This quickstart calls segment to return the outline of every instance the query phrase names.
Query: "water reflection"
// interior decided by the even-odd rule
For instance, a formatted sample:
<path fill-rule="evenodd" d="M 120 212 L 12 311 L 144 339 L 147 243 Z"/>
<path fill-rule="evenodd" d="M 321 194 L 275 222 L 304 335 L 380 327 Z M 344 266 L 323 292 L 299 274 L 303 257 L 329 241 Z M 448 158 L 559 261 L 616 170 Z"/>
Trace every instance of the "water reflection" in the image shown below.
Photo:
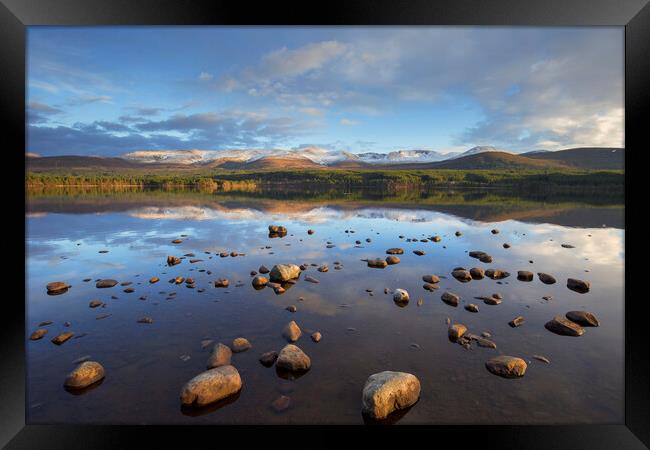
<path fill-rule="evenodd" d="M 30 423 L 65 421 L 89 423 L 359 423 L 361 388 L 370 374 L 389 369 L 416 373 L 422 384 L 422 397 L 414 407 L 397 415 L 399 423 L 615 423 L 623 418 L 623 307 L 624 237 L 622 204 L 534 200 L 513 196 L 473 196 L 466 193 L 409 199 L 341 198 L 276 200 L 270 197 L 193 193 L 139 192 L 108 195 L 43 195 L 27 198 L 27 337 L 44 321 L 51 320 L 48 337 L 70 329 L 86 337 L 55 346 L 46 339 L 27 341 L 28 403 L 40 405 L 27 411 Z M 179 411 L 180 386 L 204 370 L 210 349 L 200 344 L 207 340 L 229 344 L 236 337 L 247 337 L 253 349 L 233 355 L 232 362 L 241 374 L 245 388 L 229 402 L 199 412 Z M 309 372 L 290 376 L 262 366 L 258 355 L 287 345 L 280 332 L 291 319 L 296 321 L 304 333 L 297 345 L 313 360 Z M 61 387 L 73 361 L 86 354 L 104 365 L 107 382 L 92 390 L 92 395 L 72 396 Z M 280 296 L 269 288 L 255 290 L 250 272 L 279 263 L 307 264 L 306 272 Z M 583 308 L 595 314 L 602 323 L 576 339 L 548 333 L 543 325 L 555 316 Z M 520 356 L 530 364 L 525 376 L 515 383 L 493 376 L 485 368 L 485 360 L 497 354 Z M 488 331 L 498 348 L 465 347 L 449 342 L 446 321 L 464 324 L 473 335 Z M 456 267 L 500 268 L 513 274 L 499 282 L 489 279 L 460 283 L 449 274 Z M 267 406 L 277 398 L 278 384 L 290 381 L 292 407 L 280 415 Z M 403 247 L 400 263 L 376 271 L 363 260 L 386 257 L 386 248 Z M 554 285 L 516 280 L 517 270 L 551 273 L 559 281 Z M 132 283 L 133 293 L 125 293 L 123 286 L 97 290 L 93 281 L 104 277 Z M 566 288 L 569 277 L 591 281 L 591 291 L 582 295 Z M 50 281 L 63 281 L 72 286 L 64 295 L 48 296 L 45 287 Z M 411 301 L 398 306 L 383 288 L 408 290 Z M 204 261 L 167 266 L 167 256 L 191 254 Z M 423 290 L 422 275 L 440 275 L 439 290 Z M 501 305 L 490 306 L 473 299 L 498 292 L 504 296 Z M 287 226 L 288 235 L 276 240 L 267 234 L 270 223 Z M 97 310 L 87 307 L 92 298 L 105 302 L 107 317 L 96 321 Z M 457 309 L 446 304 L 439 297 L 448 289 L 462 298 Z M 474 249 L 492 254 L 494 262 L 486 265 L 467 255 Z M 195 289 L 165 282 L 178 276 L 195 278 Z M 214 279 L 229 278 L 229 288 L 215 289 Z M 514 329 L 507 323 L 521 314 L 526 322 Z M 464 305 L 477 302 L 479 313 L 467 312 Z M 308 336 L 317 330 L 324 337 L 317 344 Z M 545 355 L 552 364 L 539 363 L 531 355 Z M 224 252 L 238 251 L 246 256 L 219 257 Z M 152 325 L 137 324 L 141 317 L 152 317 Z M 419 240 L 439 234 L 440 243 Z M 328 273 L 315 270 L 321 264 L 329 264 Z M 304 281 L 308 275 L 319 280 L 318 284 Z M 285 310 L 290 304 L 297 307 L 295 314 Z M 415 249 L 424 249 L 424 257 L 413 254 Z M 179 245 L 170 242 L 186 234 Z M 152 275 L 161 280 L 150 285 Z"/>

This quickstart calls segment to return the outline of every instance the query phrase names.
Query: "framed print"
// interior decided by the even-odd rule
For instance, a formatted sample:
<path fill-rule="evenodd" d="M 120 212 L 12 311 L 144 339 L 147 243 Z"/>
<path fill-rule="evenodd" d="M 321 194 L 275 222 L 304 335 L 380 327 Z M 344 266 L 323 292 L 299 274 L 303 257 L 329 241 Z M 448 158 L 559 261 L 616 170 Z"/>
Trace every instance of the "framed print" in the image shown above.
<path fill-rule="evenodd" d="M 187 437 L 213 439 L 211 425 L 233 425 L 248 438 L 268 436 L 268 425 L 324 436 L 339 428 L 380 435 L 414 431 L 501 448 L 648 448 L 648 362 L 642 344 L 646 313 L 644 302 L 626 293 L 638 268 L 626 263 L 644 239 L 636 229 L 633 192 L 641 192 L 643 111 L 647 112 L 650 8 L 645 1 L 510 2 L 438 1 L 327 3 L 311 9 L 272 4 L 255 7 L 228 2 L 2 1 L 4 130 L 12 143 L 6 147 L 8 187 L 23 186 L 24 195 L 7 195 L 9 220 L 17 226 L 6 242 L 24 232 L 24 266 L 12 263 L 8 284 L 22 287 L 12 298 L 4 330 L 2 443 L 8 448 L 113 448 L 156 436 L 166 446 L 187 445 Z"/>

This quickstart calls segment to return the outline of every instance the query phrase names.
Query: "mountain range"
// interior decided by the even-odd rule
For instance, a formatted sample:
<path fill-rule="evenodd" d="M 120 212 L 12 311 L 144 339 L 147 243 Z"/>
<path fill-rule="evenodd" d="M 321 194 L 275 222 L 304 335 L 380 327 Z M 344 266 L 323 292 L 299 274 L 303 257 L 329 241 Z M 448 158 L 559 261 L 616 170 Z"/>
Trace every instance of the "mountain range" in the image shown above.
<path fill-rule="evenodd" d="M 399 150 L 386 153 L 365 152 L 356 154 L 343 151 L 331 151 L 316 147 L 310 147 L 291 150 L 260 149 L 240 150 L 140 150 L 127 153 L 119 157 L 67 156 L 40 157 L 33 154 L 26 155 L 28 170 L 39 171 L 62 169 L 177 168 L 217 168 L 233 170 L 312 169 L 332 168 L 345 169 L 379 168 L 384 169 L 538 169 L 547 168 L 614 169 L 624 169 L 624 148 L 576 148 L 556 151 L 538 150 L 522 153 L 515 153 L 489 146 L 476 146 L 464 152 L 442 153 L 431 150 Z"/>

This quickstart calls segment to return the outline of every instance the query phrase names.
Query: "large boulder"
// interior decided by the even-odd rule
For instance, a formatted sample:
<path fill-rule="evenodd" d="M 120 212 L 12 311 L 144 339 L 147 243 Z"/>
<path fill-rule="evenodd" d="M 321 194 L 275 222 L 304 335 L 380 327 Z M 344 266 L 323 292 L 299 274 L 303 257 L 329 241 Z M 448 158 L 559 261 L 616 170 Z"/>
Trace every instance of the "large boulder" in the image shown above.
<path fill-rule="evenodd" d="M 402 372 L 388 371 L 384 371 L 370 376 L 365 383 L 362 394 L 362 413 L 374 419 L 384 419 L 394 411 L 410 407 L 418 401 L 420 394 L 421 387 L 418 378 L 412 374 Z"/>
<path fill-rule="evenodd" d="M 182 406 L 191 406 L 202 407 L 226 398 L 240 391 L 242 386 L 241 378 L 236 368 L 231 365 L 227 365 L 214 368 L 206 371 L 193 378 L 184 385 L 181 391 L 180 397 Z"/>
<path fill-rule="evenodd" d="M 292 344 L 287 344 L 279 353 L 276 363 L 277 368 L 290 371 L 305 371 L 309 369 L 311 365 L 311 360 L 300 348 Z"/>
<path fill-rule="evenodd" d="M 521 358 L 504 355 L 500 355 L 492 358 L 486 362 L 486 368 L 493 374 L 506 378 L 516 378 L 523 377 L 527 368 L 526 362 Z"/>
<path fill-rule="evenodd" d="M 279 264 L 272 267 L 269 277 L 272 281 L 281 282 L 285 282 L 294 279 L 298 278 L 301 272 L 300 267 L 294 264 Z"/>
<path fill-rule="evenodd" d="M 91 361 L 85 361 L 78 365 L 73 371 L 68 374 L 64 383 L 65 387 L 73 389 L 82 389 L 104 378 L 105 374 L 103 366 L 97 362 Z"/>

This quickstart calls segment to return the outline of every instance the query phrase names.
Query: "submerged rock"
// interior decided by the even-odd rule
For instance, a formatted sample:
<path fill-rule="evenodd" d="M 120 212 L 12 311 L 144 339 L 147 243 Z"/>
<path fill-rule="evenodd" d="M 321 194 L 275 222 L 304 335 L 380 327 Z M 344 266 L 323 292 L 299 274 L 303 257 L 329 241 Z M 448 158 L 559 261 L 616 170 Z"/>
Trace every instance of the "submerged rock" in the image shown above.
<path fill-rule="evenodd" d="M 386 260 L 387 264 L 392 265 L 400 263 L 400 261 L 401 261 L 399 257 L 394 255 L 391 255 L 386 258 Z"/>
<path fill-rule="evenodd" d="M 410 407 L 418 401 L 421 388 L 419 380 L 413 374 L 401 372 L 387 371 L 370 375 L 365 384 L 362 393 L 362 413 L 374 419 L 384 419 L 392 412 Z"/>
<path fill-rule="evenodd" d="M 264 274 L 268 273 L 271 271 L 265 266 L 263 265 L 258 268 L 259 273 Z"/>
<path fill-rule="evenodd" d="M 585 293 L 589 292 L 590 288 L 590 283 L 586 281 L 581 280 L 572 278 L 567 279 L 567 288 L 576 292 L 581 293 Z"/>
<path fill-rule="evenodd" d="M 571 321 L 583 326 L 590 327 L 598 327 L 600 324 L 599 320 L 592 313 L 585 311 L 568 311 L 565 316 Z"/>
<path fill-rule="evenodd" d="M 486 362 L 486 368 L 493 374 L 506 378 L 516 378 L 523 377 L 527 368 L 526 362 L 521 358 L 503 355 L 492 358 Z"/>
<path fill-rule="evenodd" d="M 276 368 L 292 371 L 307 371 L 311 366 L 311 360 L 300 348 L 292 344 L 287 344 L 280 352 L 277 359 Z"/>
<path fill-rule="evenodd" d="M 214 284 L 216 288 L 225 288 L 229 286 L 229 280 L 225 278 L 220 278 L 215 281 Z"/>
<path fill-rule="evenodd" d="M 207 368 L 210 369 L 217 367 L 223 366 L 230 365 L 231 361 L 232 353 L 231 349 L 227 346 L 221 343 L 218 343 L 213 346 L 212 352 L 207 362 Z"/>
<path fill-rule="evenodd" d="M 322 338 L 322 336 L 320 332 L 313 332 L 311 336 L 312 341 L 317 343 L 318 341 L 319 343 Z"/>
<path fill-rule="evenodd" d="M 485 271 L 485 275 L 490 278 L 493 279 L 501 279 L 506 278 L 510 275 L 507 271 L 503 271 L 498 269 L 489 269 Z"/>
<path fill-rule="evenodd" d="M 192 406 L 201 407 L 218 401 L 228 397 L 240 391 L 242 386 L 242 382 L 239 374 L 236 368 L 231 365 L 227 365 L 211 369 L 200 374 L 186 383 L 181 390 L 180 398 L 182 406 Z"/>
<path fill-rule="evenodd" d="M 460 299 L 458 295 L 448 291 L 442 294 L 441 299 L 446 303 L 452 306 L 458 306 Z"/>
<path fill-rule="evenodd" d="M 294 264 L 277 264 L 279 265 L 274 265 L 270 273 L 270 280 L 275 281 L 283 282 L 298 278 L 301 272 L 300 267 Z"/>
<path fill-rule="evenodd" d="M 384 268 L 388 265 L 387 261 L 386 261 L 382 259 L 369 259 L 367 262 L 368 267 L 379 268 Z"/>
<path fill-rule="evenodd" d="M 322 264 L 324 265 L 319 266 L 317 270 L 320 272 L 325 273 L 323 272 L 328 272 L 329 269 L 327 265 L 326 264 Z"/>
<path fill-rule="evenodd" d="M 477 305 L 472 303 L 471 304 L 465 305 L 464 309 L 465 308 L 468 311 L 475 313 L 479 313 L 479 309 Z"/>
<path fill-rule="evenodd" d="M 432 284 L 439 283 L 440 279 L 438 276 L 434 275 L 425 275 L 421 278 L 424 282 Z"/>
<path fill-rule="evenodd" d="M 514 328 L 514 327 L 518 327 L 522 325 L 525 321 L 524 317 L 522 316 L 517 316 L 509 322 L 509 325 Z"/>
<path fill-rule="evenodd" d="M 413 253 L 419 256 L 421 256 L 425 255 L 425 252 L 421 250 L 414 250 Z"/>
<path fill-rule="evenodd" d="M 423 286 L 424 289 L 428 291 L 432 292 L 440 288 L 439 287 L 437 284 L 425 283 Z"/>
<path fill-rule="evenodd" d="M 46 285 L 47 294 L 50 295 L 59 295 L 64 293 L 68 291 L 68 290 L 71 286 L 67 284 L 64 282 L 57 281 L 55 282 L 51 282 Z"/>
<path fill-rule="evenodd" d="M 288 409 L 291 405 L 291 401 L 290 397 L 283 395 L 281 395 L 281 396 L 274 400 L 271 404 L 272 409 L 275 411 L 279 413 L 284 411 Z"/>
<path fill-rule="evenodd" d="M 295 321 L 290 321 L 285 327 L 282 334 L 288 341 L 293 342 L 297 341 L 300 337 L 302 333 L 301 329 L 299 327 Z"/>
<path fill-rule="evenodd" d="M 105 377 L 105 371 L 103 367 L 100 363 L 92 361 L 85 361 L 80 364 L 71 372 L 67 376 L 64 383 L 65 387 L 73 389 L 82 389 L 91 385 L 99 381 Z"/>
<path fill-rule="evenodd" d="M 96 282 L 96 288 L 109 288 L 113 287 L 118 284 L 118 281 L 111 279 L 101 279 Z"/>
<path fill-rule="evenodd" d="M 181 259 L 178 257 L 172 256 L 168 256 L 167 258 L 167 262 L 168 266 L 173 266 L 181 263 Z"/>
<path fill-rule="evenodd" d="M 66 331 L 58 335 L 51 340 L 51 342 L 57 345 L 61 345 L 62 344 L 71 338 L 74 334 L 74 333 L 70 331 Z"/>
<path fill-rule="evenodd" d="M 43 328 L 42 328 L 35 330 L 30 336 L 30 340 L 37 340 L 41 339 L 44 335 L 48 333 L 48 330 Z"/>
<path fill-rule="evenodd" d="M 252 344 L 245 338 L 241 337 L 234 339 L 232 343 L 232 351 L 235 353 L 243 352 L 251 348 Z"/>
<path fill-rule="evenodd" d="M 272 366 L 275 362 L 279 354 L 275 351 L 270 351 L 262 354 L 259 359 L 260 363 L 266 367 L 268 367 Z"/>
<path fill-rule="evenodd" d="M 89 303 L 89 307 L 91 308 L 95 308 L 103 305 L 104 303 L 99 300 L 91 300 Z"/>
<path fill-rule="evenodd" d="M 555 318 L 545 324 L 545 328 L 550 331 L 556 334 L 575 337 L 580 336 L 584 333 L 584 329 L 579 325 L 569 320 L 562 316 L 556 316 Z"/>

